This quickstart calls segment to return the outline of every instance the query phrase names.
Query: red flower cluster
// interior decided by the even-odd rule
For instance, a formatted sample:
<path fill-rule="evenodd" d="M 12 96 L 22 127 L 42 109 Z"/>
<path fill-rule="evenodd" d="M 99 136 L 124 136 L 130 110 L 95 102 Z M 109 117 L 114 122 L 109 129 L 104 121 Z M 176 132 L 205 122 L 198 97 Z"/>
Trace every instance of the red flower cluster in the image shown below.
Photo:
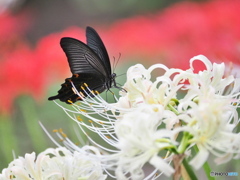
<path fill-rule="evenodd" d="M 0 55 L 0 103 L 0 113 L 8 113 L 11 107 L 13 101 L 18 95 L 25 94 L 31 95 L 38 100 L 42 99 L 42 96 L 50 84 L 57 79 L 66 78 L 67 72 L 70 74 L 65 55 L 61 49 L 59 43 L 62 36 L 73 36 L 82 39 L 85 35 L 84 31 L 77 28 L 70 28 L 64 32 L 52 34 L 44 38 L 39 41 L 36 48 L 32 49 L 28 43 L 24 39 L 20 39 L 22 30 L 18 28 L 17 24 L 20 24 L 12 16 L 1 14 L 0 19 L 5 21 L 0 21 L 0 25 L 5 28 L 0 30 L 0 42 L 1 46 Z M 18 21 L 27 21 L 22 16 Z"/>
<path fill-rule="evenodd" d="M 199 54 L 203 54 L 211 59 L 223 61 L 231 61 L 235 63 L 240 63 L 240 20 L 239 16 L 240 0 L 215 0 L 204 3 L 197 3 L 189 2 L 179 3 L 172 6 L 159 13 L 146 16 L 139 16 L 119 21 L 113 24 L 108 30 L 96 28 L 110 53 L 110 57 L 113 55 L 117 56 L 120 52 L 125 60 L 133 57 L 144 60 L 152 60 L 151 64 L 161 61 L 171 67 L 176 67 L 187 68 L 191 57 Z M 9 111 L 14 98 L 21 94 L 25 93 L 33 95 L 36 99 L 40 99 L 50 83 L 68 77 L 70 74 L 66 58 L 59 45 L 61 37 L 68 36 L 76 38 L 81 40 L 85 40 L 85 30 L 78 28 L 68 28 L 65 32 L 51 34 L 41 39 L 38 43 L 35 49 L 31 49 L 29 44 L 24 40 L 19 38 L 24 29 L 17 25 L 19 21 L 28 23 L 28 19 L 19 19 L 12 17 L 8 14 L 2 15 L 1 13 L 0 18 L 0 87 L 0 113 Z"/>
<path fill-rule="evenodd" d="M 0 28 L 1 26 L 0 33 L 0 75 L 0 112 L 3 111 L 8 110 L 16 93 L 17 89 L 15 88 L 20 82 L 18 78 L 19 76 L 19 72 L 15 72 L 16 70 L 16 65 L 23 61 L 19 59 L 19 55 L 23 54 L 28 48 L 27 44 L 21 37 L 22 34 L 27 27 L 28 24 L 26 22 L 29 22 L 26 14 L 22 14 L 17 17 L 11 15 L 7 12 L 5 12 L 0 14 Z M 24 22 L 21 25 L 17 22 Z M 9 67 L 10 64 L 11 64 L 15 67 Z M 19 51 L 18 55 L 14 52 Z"/>
<path fill-rule="evenodd" d="M 176 4 L 157 14 L 140 16 L 123 20 L 112 25 L 112 26 L 103 39 L 109 39 L 107 40 L 112 52 L 117 53 L 122 52 L 123 56 L 136 55 L 148 60 L 151 59 L 156 62 L 163 61 L 172 67 L 176 67 L 187 68 L 189 59 L 194 56 L 202 53 L 210 59 L 225 61 L 231 61 L 235 63 L 240 63 L 240 20 L 239 16 L 240 2 L 239 0 L 231 0 L 227 1 L 223 0 L 215 0 L 209 2 L 203 3 L 185 2 Z"/>

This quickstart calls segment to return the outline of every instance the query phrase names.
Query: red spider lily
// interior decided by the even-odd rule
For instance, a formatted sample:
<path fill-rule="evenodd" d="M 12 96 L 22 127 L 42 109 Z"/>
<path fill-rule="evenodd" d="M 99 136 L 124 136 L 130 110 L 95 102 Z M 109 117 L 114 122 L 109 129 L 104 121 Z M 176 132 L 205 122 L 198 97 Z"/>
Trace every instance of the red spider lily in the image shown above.
<path fill-rule="evenodd" d="M 18 14 L 18 16 L 12 16 L 9 12 L 5 11 L 0 14 L 0 72 L 0 112 L 4 112 L 9 110 L 13 100 L 17 94 L 22 91 L 22 87 L 20 91 L 20 89 L 16 88 L 20 82 L 25 82 L 25 76 L 22 77 L 21 81 L 19 81 L 20 76 L 21 76 L 19 72 L 16 67 L 22 63 L 21 57 L 24 57 L 26 52 L 27 53 L 30 51 L 28 47 L 27 42 L 25 42 L 21 36 L 22 36 L 29 25 L 30 24 L 30 20 L 27 13 Z M 24 71 L 25 69 L 21 70 Z"/>
<path fill-rule="evenodd" d="M 57 78 L 57 80 L 64 80 L 67 76 L 67 72 L 70 78 L 70 72 L 65 55 L 61 48 L 59 44 L 61 37 L 67 36 L 71 36 L 76 38 L 83 39 L 85 32 L 78 28 L 70 28 L 63 32 L 59 33 L 51 34 L 43 38 L 39 41 L 35 50 L 30 49 L 28 45 L 23 43 L 17 49 L 10 53 L 6 53 L 2 58 L 0 69 L 0 108 L 0 112 L 9 112 L 13 101 L 16 97 L 22 94 L 26 94 L 31 95 L 37 100 L 43 99 L 43 95 L 50 83 L 55 82 Z"/>
<path fill-rule="evenodd" d="M 0 83 L 1 89 L 0 88 L 1 94 L 0 92 L 1 100 L 1 104 L 0 104 L 3 111 L 9 110 L 10 107 L 13 99 L 17 96 L 21 94 L 28 93 L 35 93 L 38 95 L 40 94 L 40 90 L 42 87 L 42 83 L 43 83 L 39 77 L 41 77 L 41 67 L 39 67 L 39 62 L 35 57 L 31 51 L 28 47 L 25 47 L 18 51 L 12 53 L 6 56 L 7 60 L 2 63 L 1 64 L 1 73 L 0 77 L 1 77 Z"/>
<path fill-rule="evenodd" d="M 210 59 L 222 61 L 231 61 L 235 63 L 240 63 L 240 52 L 239 48 L 240 40 L 240 19 L 238 13 L 240 6 L 240 1 L 236 0 L 225 1 L 221 0 L 209 1 L 211 2 L 201 3 L 186 2 L 176 4 L 159 13 L 146 16 L 139 16 L 119 21 L 112 25 L 107 31 L 94 26 L 98 31 L 106 46 L 110 56 L 118 56 L 119 52 L 123 55 L 123 59 L 130 57 L 140 57 L 148 60 L 152 59 L 151 63 L 163 62 L 172 67 L 188 68 L 190 58 L 199 54 L 204 54 Z M 27 43 L 23 43 L 19 46 L 9 53 L 1 53 L 3 61 L 1 59 L 0 75 L 1 97 L 2 101 L 0 104 L 1 109 L 9 110 L 12 100 L 18 95 L 22 93 L 29 93 L 38 99 L 43 94 L 47 86 L 57 79 L 61 80 L 71 75 L 69 69 L 66 58 L 59 44 L 60 39 L 65 36 L 73 37 L 85 41 L 85 30 L 75 27 L 66 29 L 64 32 L 51 34 L 41 39 L 38 43 L 36 49 L 32 50 L 28 47 Z M 14 27 L 14 25 L 9 24 L 5 22 L 5 27 Z M 0 32 L 3 35 L 6 30 Z"/>
<path fill-rule="evenodd" d="M 9 37 L 14 35 L 17 33 L 18 35 L 24 33 L 27 28 L 31 22 L 29 17 L 27 13 L 18 14 L 18 16 L 14 16 L 9 13 L 10 12 L 5 11 L 5 12 L 0 14 L 0 27 L 1 25 L 0 32 L 0 37 L 2 37 L 9 38 Z"/>
<path fill-rule="evenodd" d="M 23 44 L 25 44 L 21 36 L 25 33 L 26 29 L 28 28 L 31 23 L 30 16 L 28 16 L 28 12 L 26 12 L 19 14 L 16 16 L 11 15 L 9 12 L 5 11 L 5 12 L 0 13 L 0 48 L 0 55 L 3 56 L 3 55 L 11 52 L 16 49 Z"/>
<path fill-rule="evenodd" d="M 204 3 L 197 3 L 189 2 L 179 3 L 166 9 L 162 12 L 147 16 L 140 16 L 120 21 L 112 25 L 106 34 L 107 42 L 115 53 L 122 52 L 123 56 L 136 55 L 148 60 L 151 59 L 155 62 L 163 61 L 167 62 L 169 66 L 176 67 L 187 68 L 189 59 L 194 56 L 202 53 L 211 59 L 223 61 L 231 61 L 235 63 L 240 63 L 240 52 L 239 48 L 240 40 L 240 19 L 239 17 L 240 1 L 236 0 L 225 1 L 221 0 L 216 0 Z"/>

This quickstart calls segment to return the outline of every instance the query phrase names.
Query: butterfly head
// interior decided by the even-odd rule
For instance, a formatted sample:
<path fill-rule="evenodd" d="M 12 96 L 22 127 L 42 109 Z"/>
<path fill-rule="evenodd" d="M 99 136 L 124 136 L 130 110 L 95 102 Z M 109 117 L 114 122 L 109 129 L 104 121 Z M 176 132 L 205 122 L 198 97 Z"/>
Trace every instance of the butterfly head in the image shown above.
<path fill-rule="evenodd" d="M 117 73 L 112 73 L 110 77 L 106 82 L 105 85 L 106 89 L 110 90 L 109 89 L 116 86 L 116 80 L 115 82 L 116 74 Z"/>

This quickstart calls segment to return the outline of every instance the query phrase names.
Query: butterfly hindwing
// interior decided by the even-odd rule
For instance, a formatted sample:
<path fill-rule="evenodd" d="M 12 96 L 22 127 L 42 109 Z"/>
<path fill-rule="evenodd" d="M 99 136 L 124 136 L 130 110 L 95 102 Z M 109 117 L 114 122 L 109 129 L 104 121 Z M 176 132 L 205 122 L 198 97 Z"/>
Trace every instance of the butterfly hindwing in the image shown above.
<path fill-rule="evenodd" d="M 61 89 L 58 91 L 58 95 L 50 97 L 49 100 L 59 99 L 61 101 L 65 102 L 69 104 L 76 102 L 78 100 L 82 100 L 77 93 L 78 93 L 84 98 L 88 96 L 89 96 L 93 97 L 96 93 L 100 93 L 106 89 L 101 85 L 105 82 L 103 82 L 95 75 L 97 74 L 86 74 L 82 73 L 80 74 L 75 74 L 70 78 L 66 78 L 64 83 L 61 85 Z M 76 88 L 73 88 L 73 84 L 74 86 Z M 89 90 L 90 88 L 91 92 Z"/>

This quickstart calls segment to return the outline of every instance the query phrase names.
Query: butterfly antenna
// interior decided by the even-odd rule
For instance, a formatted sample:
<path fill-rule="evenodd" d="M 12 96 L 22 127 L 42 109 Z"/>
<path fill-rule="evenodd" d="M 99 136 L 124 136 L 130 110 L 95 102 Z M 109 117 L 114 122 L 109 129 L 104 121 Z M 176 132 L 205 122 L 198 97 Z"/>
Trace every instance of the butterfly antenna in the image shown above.
<path fill-rule="evenodd" d="M 114 87 L 117 89 L 118 89 L 124 92 L 126 92 L 128 91 L 121 87 L 122 85 L 118 83 L 115 83 Z M 109 91 L 114 95 L 113 91 L 112 93 L 110 89 Z"/>
<path fill-rule="evenodd" d="M 121 57 L 121 53 L 119 53 L 119 56 L 115 64 L 115 60 L 116 60 L 114 56 L 113 59 L 114 57 L 113 69 L 113 73 L 115 71 L 115 67 L 116 68 L 119 61 Z"/>
<path fill-rule="evenodd" d="M 118 83 L 116 83 L 117 85 L 122 86 L 122 84 Z"/>
<path fill-rule="evenodd" d="M 126 73 L 122 73 L 122 74 L 116 76 L 116 77 L 120 77 L 121 76 L 126 75 Z"/>
<path fill-rule="evenodd" d="M 114 55 L 113 57 L 113 63 L 112 67 L 113 73 L 114 73 L 116 66 L 115 67 L 116 61 L 116 59 Z"/>

